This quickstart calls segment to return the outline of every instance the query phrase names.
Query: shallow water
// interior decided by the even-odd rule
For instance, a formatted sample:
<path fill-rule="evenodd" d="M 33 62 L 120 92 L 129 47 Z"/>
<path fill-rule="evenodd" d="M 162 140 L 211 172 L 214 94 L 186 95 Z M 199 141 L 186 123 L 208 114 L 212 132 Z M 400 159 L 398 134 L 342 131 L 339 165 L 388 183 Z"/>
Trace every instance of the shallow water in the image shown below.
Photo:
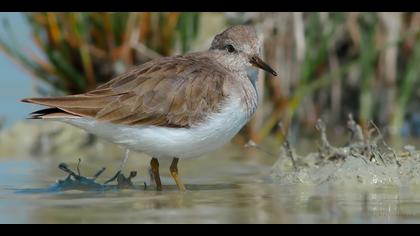
<path fill-rule="evenodd" d="M 328 186 L 313 187 L 300 185 L 282 186 L 272 182 L 265 174 L 269 172 L 271 159 L 247 162 L 233 158 L 222 162 L 219 169 L 210 166 L 214 161 L 210 158 L 188 161 L 185 165 L 187 192 L 179 193 L 168 177 L 163 179 L 165 190 L 161 192 L 137 190 L 99 191 L 75 191 L 35 193 L 21 193 L 22 190 L 46 189 L 58 179 L 64 179 L 66 175 L 57 169 L 57 162 L 42 160 L 27 159 L 18 160 L 4 159 L 0 163 L 0 223 L 420 223 L 420 189 L 402 188 L 391 186 L 384 186 L 366 189 L 354 188 L 339 189 Z M 86 175 L 95 173 L 100 164 L 89 163 L 81 168 Z M 141 175 L 134 182 L 141 186 L 145 178 Z M 117 166 L 118 162 L 107 164 Z M 111 169 L 106 175 L 111 177 Z M 134 169 L 132 164 L 127 169 Z"/>

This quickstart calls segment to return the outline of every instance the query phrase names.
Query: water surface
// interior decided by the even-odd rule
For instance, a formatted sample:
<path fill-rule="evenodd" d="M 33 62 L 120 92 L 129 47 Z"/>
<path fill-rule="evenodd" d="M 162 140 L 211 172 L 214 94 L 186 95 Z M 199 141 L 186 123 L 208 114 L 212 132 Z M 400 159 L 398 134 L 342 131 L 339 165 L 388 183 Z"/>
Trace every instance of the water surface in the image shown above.
<path fill-rule="evenodd" d="M 184 178 L 189 191 L 181 193 L 176 190 L 169 178 L 164 177 L 165 191 L 157 192 L 151 190 L 85 191 L 77 191 L 33 193 L 18 193 L 19 190 L 46 189 L 58 179 L 63 179 L 66 175 L 56 168 L 58 162 L 42 160 L 34 160 L 29 158 L 20 160 L 6 159 L 0 162 L 0 223 L 416 223 L 420 222 L 420 190 L 415 188 L 404 188 L 393 186 L 382 186 L 365 189 L 355 188 L 338 189 L 330 186 L 304 186 L 300 185 L 282 186 L 272 182 L 264 173 L 269 173 L 270 161 L 260 162 L 246 162 L 233 159 L 225 162 L 217 169 L 208 167 L 214 162 L 210 158 L 189 161 L 184 168 L 191 168 L 195 171 L 185 171 L 189 176 Z M 83 166 L 83 171 L 88 175 L 95 172 L 100 165 Z M 146 179 L 141 175 L 134 180 L 140 187 Z"/>

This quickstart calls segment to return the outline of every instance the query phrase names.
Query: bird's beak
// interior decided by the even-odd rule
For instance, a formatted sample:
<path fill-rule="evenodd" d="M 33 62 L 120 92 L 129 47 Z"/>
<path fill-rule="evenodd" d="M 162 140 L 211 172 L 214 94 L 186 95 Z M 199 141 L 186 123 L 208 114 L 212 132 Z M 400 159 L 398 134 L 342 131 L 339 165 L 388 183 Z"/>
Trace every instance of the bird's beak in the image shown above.
<path fill-rule="evenodd" d="M 272 74 L 273 76 L 277 76 L 277 72 L 276 72 L 267 64 L 260 58 L 257 56 L 251 56 L 250 59 L 250 63 L 254 66 L 264 70 Z"/>

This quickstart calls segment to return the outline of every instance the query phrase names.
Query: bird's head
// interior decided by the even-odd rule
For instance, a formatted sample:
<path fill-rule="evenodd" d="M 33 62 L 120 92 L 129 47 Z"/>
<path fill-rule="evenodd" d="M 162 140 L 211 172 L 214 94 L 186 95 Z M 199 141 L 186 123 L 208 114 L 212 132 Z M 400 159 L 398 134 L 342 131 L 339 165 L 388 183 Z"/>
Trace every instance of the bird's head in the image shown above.
<path fill-rule="evenodd" d="M 238 26 L 234 26 L 227 29 L 214 37 L 211 45 L 210 50 L 217 51 L 221 58 L 219 58 L 229 69 L 236 71 L 246 69 L 251 66 L 257 67 L 266 71 L 277 77 L 277 73 L 267 64 L 261 59 L 261 49 L 262 43 L 253 27 L 249 26 L 240 25 Z"/>

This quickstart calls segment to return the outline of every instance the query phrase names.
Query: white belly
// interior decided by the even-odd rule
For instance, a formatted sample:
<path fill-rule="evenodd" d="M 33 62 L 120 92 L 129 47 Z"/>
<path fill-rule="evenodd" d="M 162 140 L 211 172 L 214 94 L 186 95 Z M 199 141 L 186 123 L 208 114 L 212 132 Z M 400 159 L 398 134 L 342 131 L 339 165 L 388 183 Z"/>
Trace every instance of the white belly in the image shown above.
<path fill-rule="evenodd" d="M 231 98 L 221 112 L 211 115 L 207 121 L 199 126 L 190 128 L 171 128 L 152 126 L 125 126 L 102 122 L 98 122 L 90 118 L 76 118 L 61 120 L 67 123 L 74 125 L 107 140 L 133 150 L 143 152 L 151 156 L 162 159 L 175 157 L 182 158 L 193 158 L 218 148 L 230 141 L 240 130 L 246 123 L 249 119 L 251 114 L 248 114 L 238 98 Z"/>

